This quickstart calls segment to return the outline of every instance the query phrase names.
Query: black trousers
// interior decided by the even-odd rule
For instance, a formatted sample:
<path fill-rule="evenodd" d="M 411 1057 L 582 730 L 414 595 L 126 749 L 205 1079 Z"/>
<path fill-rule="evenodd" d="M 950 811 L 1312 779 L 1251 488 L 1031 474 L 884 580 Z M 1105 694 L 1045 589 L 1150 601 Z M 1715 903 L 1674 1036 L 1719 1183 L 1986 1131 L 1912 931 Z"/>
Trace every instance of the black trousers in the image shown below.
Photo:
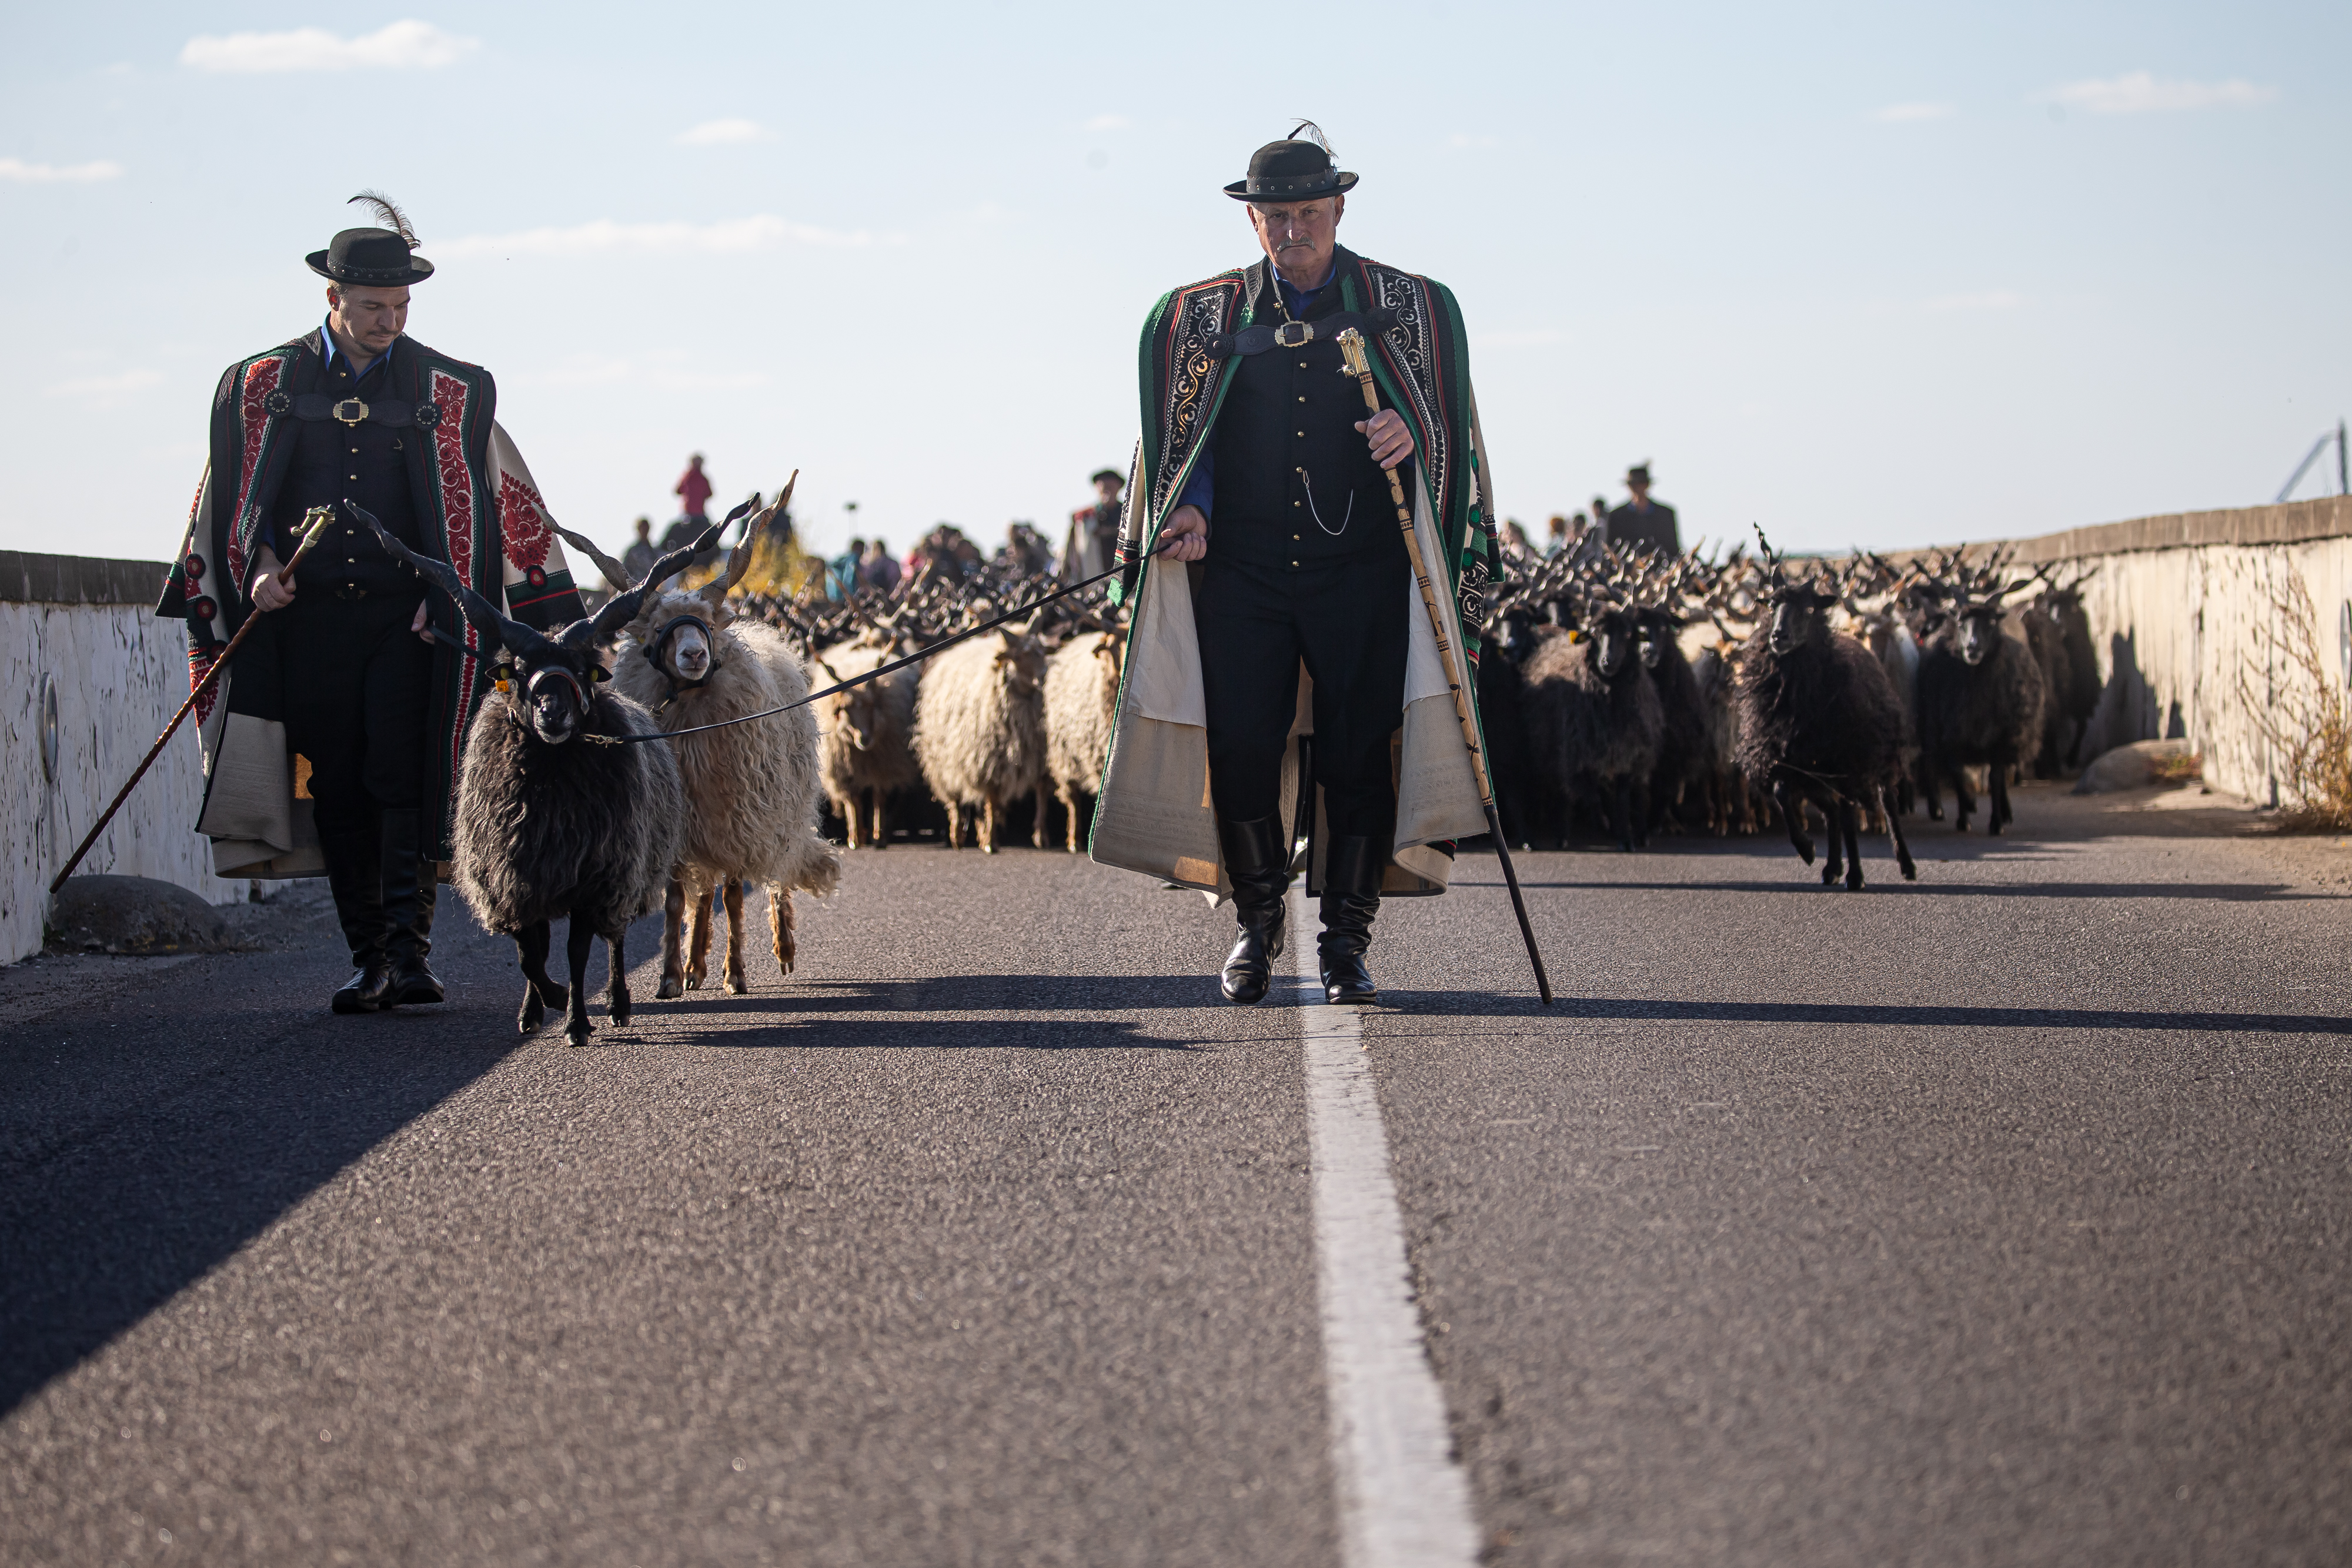
<path fill-rule="evenodd" d="M 1278 810 L 1283 753 L 1297 706 L 1298 666 L 1302 659 L 1312 680 L 1315 772 L 1334 836 L 1364 835 L 1387 842 L 1394 832 L 1395 804 L 1390 739 L 1402 722 L 1408 631 L 1409 564 L 1401 547 L 1394 551 L 1293 570 L 1219 559 L 1213 546 L 1194 599 L 1205 694 L 1212 801 L 1219 814 L 1234 821 L 1263 818 Z"/>
<path fill-rule="evenodd" d="M 310 762 L 310 790 L 322 833 L 370 829 L 380 810 L 420 807 L 433 667 L 433 649 L 409 629 L 420 595 L 344 600 L 308 588 L 278 616 L 285 717 L 289 747 Z"/>

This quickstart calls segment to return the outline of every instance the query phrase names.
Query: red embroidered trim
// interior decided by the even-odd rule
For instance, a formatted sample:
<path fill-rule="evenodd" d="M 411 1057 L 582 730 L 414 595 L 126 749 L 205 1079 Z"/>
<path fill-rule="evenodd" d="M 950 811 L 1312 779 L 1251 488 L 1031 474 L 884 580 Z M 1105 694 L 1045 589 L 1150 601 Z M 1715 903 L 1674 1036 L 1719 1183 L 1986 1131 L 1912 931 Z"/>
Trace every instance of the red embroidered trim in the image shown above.
<path fill-rule="evenodd" d="M 465 382 L 436 370 L 432 373 L 430 400 L 440 409 L 433 431 L 447 556 L 461 580 L 471 585 L 473 579 L 471 565 L 475 527 L 474 481 L 467 461 L 464 438 L 465 415 L 470 390 Z"/>
<path fill-rule="evenodd" d="M 466 382 L 436 369 L 430 379 L 430 398 L 440 413 L 432 431 L 448 558 L 461 580 L 472 585 L 471 559 L 474 542 L 475 504 L 473 479 L 465 451 L 464 430 L 470 389 Z M 457 791 L 463 770 L 463 752 L 467 729 L 462 706 L 469 701 L 478 664 L 479 637 L 468 619 L 459 616 L 460 632 L 468 651 L 458 656 L 457 692 L 462 708 L 450 737 L 448 820 L 454 822 Z"/>
<path fill-rule="evenodd" d="M 220 648 L 216 646 L 201 649 L 192 648 L 188 653 L 190 685 L 192 693 L 204 679 L 218 658 Z M 209 715 L 219 695 L 218 687 L 214 687 L 198 700 L 196 716 L 200 727 L 208 720 Z"/>
<path fill-rule="evenodd" d="M 282 378 L 285 361 L 274 355 L 254 362 L 246 371 L 240 397 L 243 447 L 236 511 L 232 512 L 226 531 L 229 576 L 242 592 L 246 578 L 243 541 L 243 530 L 258 471 L 258 463 L 270 418 L 265 402 Z"/>
<path fill-rule="evenodd" d="M 516 569 L 526 570 L 541 566 L 547 558 L 553 536 L 547 523 L 543 499 L 532 486 L 502 470 L 499 479 L 499 518 L 506 559 Z"/>

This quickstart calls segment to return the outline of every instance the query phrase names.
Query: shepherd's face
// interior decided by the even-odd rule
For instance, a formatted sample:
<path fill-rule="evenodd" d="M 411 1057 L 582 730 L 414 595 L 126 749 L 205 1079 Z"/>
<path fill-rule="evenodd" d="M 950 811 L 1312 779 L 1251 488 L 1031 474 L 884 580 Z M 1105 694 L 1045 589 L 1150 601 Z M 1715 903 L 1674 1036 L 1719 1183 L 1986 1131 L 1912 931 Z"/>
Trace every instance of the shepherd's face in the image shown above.
<path fill-rule="evenodd" d="M 374 287 L 332 283 L 327 291 L 333 330 L 372 355 L 383 354 L 404 331 L 410 301 L 408 287 Z"/>
<path fill-rule="evenodd" d="M 1336 228 L 1344 211 L 1345 196 L 1335 196 L 1295 204 L 1249 204 L 1249 217 L 1261 247 L 1278 269 L 1290 276 L 1295 285 L 1313 285 L 1328 270 L 1336 246 Z"/>

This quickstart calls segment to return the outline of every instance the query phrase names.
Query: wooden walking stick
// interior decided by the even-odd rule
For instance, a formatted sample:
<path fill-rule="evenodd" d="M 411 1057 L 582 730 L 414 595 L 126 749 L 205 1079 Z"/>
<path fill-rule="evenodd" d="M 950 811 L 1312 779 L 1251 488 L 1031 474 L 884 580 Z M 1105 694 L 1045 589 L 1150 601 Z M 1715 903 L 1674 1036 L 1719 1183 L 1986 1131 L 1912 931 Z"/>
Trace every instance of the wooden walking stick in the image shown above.
<path fill-rule="evenodd" d="M 1479 797 L 1544 1005 L 1552 1005 L 1553 998 L 1501 823 L 1465 675 L 1433 587 L 1398 472 L 1393 466 L 1385 471 L 1413 574 L 1426 612 L 1470 758 Z M 1342 330 L 1337 338 L 1347 371 L 1357 377 L 1368 411 L 1376 416 L 1381 407 L 1364 339 L 1352 326 Z"/>
<path fill-rule="evenodd" d="M 47 891 L 54 895 L 76 869 L 197 702 L 225 671 L 240 644 L 257 623 L 263 612 L 257 609 L 250 614 L 187 697 L 96 824 L 92 827 L 51 883 Z M 280 586 L 290 586 L 297 565 L 321 537 L 336 514 L 331 507 L 310 507 L 305 517 L 305 528 L 294 555 L 276 574 Z"/>

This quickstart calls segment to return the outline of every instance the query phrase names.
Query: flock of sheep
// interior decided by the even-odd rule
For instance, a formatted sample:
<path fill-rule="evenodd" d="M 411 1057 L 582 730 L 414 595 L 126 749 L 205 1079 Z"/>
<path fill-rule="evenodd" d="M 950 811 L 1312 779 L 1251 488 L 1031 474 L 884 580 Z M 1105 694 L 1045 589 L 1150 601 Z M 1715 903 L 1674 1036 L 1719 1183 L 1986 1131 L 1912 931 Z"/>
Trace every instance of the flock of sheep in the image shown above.
<path fill-rule="evenodd" d="M 1823 882 L 1864 886 L 1856 840 L 1864 819 L 1888 831 L 1904 876 L 1915 876 L 1901 821 L 1919 802 L 1938 821 L 1947 787 L 1963 831 L 1978 807 L 1972 774 L 1981 769 L 1990 789 L 1987 831 L 1997 834 L 2011 819 L 2008 783 L 2021 768 L 2047 777 L 2076 763 L 2101 687 L 2079 580 L 2011 577 L 2001 558 L 1973 563 L 1949 552 L 1898 568 L 1874 555 L 1802 565 L 1735 549 L 1727 559 L 1630 557 L 1582 538 L 1547 560 L 1525 559 L 1490 600 L 1486 647 L 1476 678 L 1505 832 L 1517 844 L 1564 842 L 1581 816 L 1630 851 L 1657 830 L 1751 833 L 1777 820 L 1810 864 L 1813 814 L 1828 827 Z"/>
<path fill-rule="evenodd" d="M 840 852 L 822 831 L 830 807 L 852 848 L 886 841 L 892 809 L 943 813 L 947 842 L 993 851 L 1012 809 L 1030 802 L 1032 842 L 1045 848 L 1056 806 L 1068 849 L 1081 847 L 1087 802 L 1101 774 L 1119 686 L 1124 634 L 1100 594 L 1066 597 L 981 635 L 948 640 L 1042 597 L 1054 584 L 1039 564 L 1008 554 L 992 564 L 929 568 L 894 590 L 833 603 L 730 594 L 788 493 L 751 519 L 723 570 L 694 589 L 670 585 L 694 548 L 667 556 L 639 582 L 578 535 L 615 591 L 593 616 L 550 636 L 509 620 L 443 567 L 379 537 L 456 600 L 496 659 L 494 685 L 469 727 L 459 786 L 455 882 L 485 927 L 515 936 L 528 986 L 518 1026 L 527 1033 L 562 1009 L 572 1044 L 588 1040 L 584 969 L 595 936 L 610 946 L 609 1016 L 630 1015 L 622 941 L 632 919 L 664 909 L 663 998 L 701 986 L 719 911 L 729 916 L 722 984 L 745 988 L 743 894 L 754 883 L 768 894 L 770 943 L 785 973 L 795 964 L 793 893 L 829 893 L 840 878 Z M 2019 579 L 1948 556 L 1898 570 L 1871 555 L 1794 573 L 1778 558 L 1629 558 L 1581 538 L 1550 559 L 1522 558 L 1490 596 L 1477 686 L 1504 828 L 1515 843 L 1565 842 L 1582 817 L 1631 850 L 1662 829 L 1750 833 L 1777 818 L 1809 864 L 1811 813 L 1828 826 L 1824 883 L 1864 886 L 1856 838 L 1865 815 L 1889 831 L 1905 876 L 1916 875 L 1900 822 L 1918 800 L 1937 818 L 1948 784 L 1963 829 L 1976 808 L 1970 769 L 1990 779 L 1989 831 L 2006 824 L 2010 772 L 2073 761 L 2099 688 L 2078 584 Z M 569 915 L 569 985 L 548 976 L 551 920 Z"/>

